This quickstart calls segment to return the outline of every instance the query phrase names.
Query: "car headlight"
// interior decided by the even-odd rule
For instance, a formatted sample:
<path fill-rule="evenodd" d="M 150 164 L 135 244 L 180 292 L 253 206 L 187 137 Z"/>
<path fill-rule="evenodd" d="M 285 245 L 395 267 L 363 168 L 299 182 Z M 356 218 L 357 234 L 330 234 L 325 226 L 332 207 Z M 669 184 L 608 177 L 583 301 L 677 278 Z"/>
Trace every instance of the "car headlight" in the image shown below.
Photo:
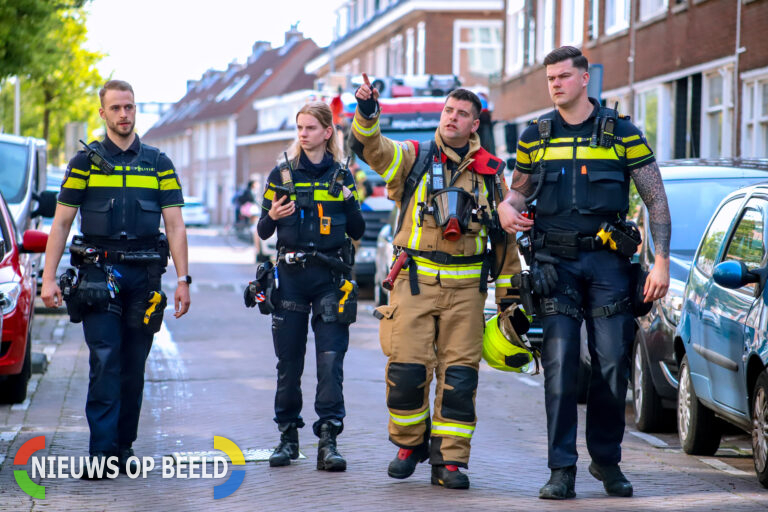
<path fill-rule="evenodd" d="M 361 247 L 356 254 L 356 259 L 355 257 L 356 262 L 361 263 L 370 263 L 375 261 L 375 248 L 369 247 Z"/>
<path fill-rule="evenodd" d="M 0 284 L 0 294 L 3 294 L 0 298 L 0 305 L 3 316 L 13 311 L 16 307 L 21 291 L 21 287 L 20 283 L 14 282 L 8 282 Z"/>
<path fill-rule="evenodd" d="M 669 321 L 675 325 L 679 323 L 681 316 L 682 307 L 684 299 L 684 284 L 675 280 L 671 280 L 667 293 L 660 301 L 664 315 Z"/>

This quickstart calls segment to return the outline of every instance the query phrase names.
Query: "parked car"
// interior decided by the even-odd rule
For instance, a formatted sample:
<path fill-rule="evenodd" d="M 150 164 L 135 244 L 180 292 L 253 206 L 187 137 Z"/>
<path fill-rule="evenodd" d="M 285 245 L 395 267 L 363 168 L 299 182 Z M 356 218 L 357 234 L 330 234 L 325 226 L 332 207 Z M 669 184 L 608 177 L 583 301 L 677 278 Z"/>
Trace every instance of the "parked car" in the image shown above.
<path fill-rule="evenodd" d="M 366 225 L 364 233 L 356 250 L 355 263 L 353 270 L 354 278 L 360 287 L 374 286 L 374 295 L 377 289 L 374 285 L 376 270 L 377 240 L 381 229 L 387 222 L 395 208 L 395 203 L 384 196 L 373 196 L 365 199 L 361 205 L 361 212 Z"/>
<path fill-rule="evenodd" d="M 661 163 L 660 168 L 671 212 L 672 232 L 670 244 L 670 288 L 665 297 L 656 301 L 648 314 L 636 320 L 636 335 L 632 353 L 632 377 L 631 385 L 636 426 L 640 431 L 649 432 L 664 430 L 674 425 L 674 409 L 677 402 L 678 366 L 673 343 L 674 333 L 680 319 L 684 290 L 694 253 L 708 222 L 721 200 L 730 192 L 744 186 L 768 179 L 768 163 L 727 160 L 713 161 L 690 160 Z M 636 256 L 643 267 L 648 271 L 654 263 L 655 254 L 647 210 L 643 206 L 637 220 L 644 240 Z M 633 204 L 643 204 L 636 195 Z"/>
<path fill-rule="evenodd" d="M 0 193 L 0 308 L 2 315 L 2 340 L 0 344 L 0 403 L 20 403 L 26 398 L 27 384 L 31 374 L 31 325 L 34 308 L 33 303 L 36 292 L 36 283 L 32 261 L 33 254 L 44 252 L 48 234 L 34 230 L 28 230 L 20 235 L 4 197 Z"/>
<path fill-rule="evenodd" d="M 73 237 L 81 233 L 79 228 L 80 227 L 79 212 L 76 219 L 72 224 L 66 240 L 64 252 L 59 264 L 57 271 L 57 276 L 62 273 L 70 266 L 68 249 L 71 244 Z M 56 168 L 49 168 L 46 181 L 46 189 L 57 196 L 60 191 L 64 176 L 64 170 Z M 37 285 L 39 294 L 42 284 L 42 279 L 45 262 L 44 253 L 40 257 L 39 272 L 37 272 Z M 53 221 L 53 217 L 43 217 L 39 229 L 49 235 Z"/>
<path fill-rule="evenodd" d="M 682 313 L 675 337 L 675 356 L 680 366 L 677 414 L 679 438 L 684 451 L 689 454 L 712 455 L 718 450 L 725 421 L 751 433 L 754 464 L 758 479 L 764 487 L 768 487 L 768 360 L 768 289 L 765 284 L 768 273 L 768 249 L 766 245 L 768 230 L 768 182 L 733 192 L 725 198 L 710 222 L 696 252 L 685 289 Z"/>
<path fill-rule="evenodd" d="M 184 206 L 182 209 L 182 216 L 186 226 L 208 226 L 210 223 L 210 215 L 206 206 L 203 202 L 201 198 L 192 196 L 186 196 L 184 202 Z"/>

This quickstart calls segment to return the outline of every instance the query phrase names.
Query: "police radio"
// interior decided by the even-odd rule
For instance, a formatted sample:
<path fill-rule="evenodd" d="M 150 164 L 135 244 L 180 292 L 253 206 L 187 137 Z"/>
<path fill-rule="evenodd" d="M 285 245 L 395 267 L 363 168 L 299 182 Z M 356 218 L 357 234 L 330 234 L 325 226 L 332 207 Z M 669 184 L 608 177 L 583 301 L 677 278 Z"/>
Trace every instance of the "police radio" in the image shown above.
<path fill-rule="evenodd" d="M 80 139 L 79 142 L 83 145 L 85 150 L 87 154 L 87 157 L 91 163 L 97 167 L 103 172 L 108 175 L 112 174 L 114 171 L 114 166 L 107 161 L 99 152 L 90 146 Z"/>

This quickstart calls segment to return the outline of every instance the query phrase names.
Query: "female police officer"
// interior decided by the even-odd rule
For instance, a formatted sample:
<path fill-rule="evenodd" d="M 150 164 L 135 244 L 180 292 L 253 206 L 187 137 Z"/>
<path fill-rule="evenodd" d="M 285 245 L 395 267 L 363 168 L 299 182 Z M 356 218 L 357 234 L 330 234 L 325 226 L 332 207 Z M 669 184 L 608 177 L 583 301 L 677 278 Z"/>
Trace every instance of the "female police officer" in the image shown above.
<path fill-rule="evenodd" d="M 340 165 L 341 153 L 334 131 L 331 109 L 323 102 L 311 102 L 300 109 L 296 117 L 297 139 L 289 149 L 284 162 L 270 173 L 263 200 L 263 212 L 257 226 L 259 238 L 266 240 L 277 230 L 278 264 L 274 270 L 276 294 L 272 294 L 272 330 L 278 370 L 275 404 L 275 420 L 281 433 L 281 441 L 270 458 L 270 466 L 285 466 L 298 457 L 298 429 L 305 424 L 301 418 L 302 398 L 300 386 L 307 340 L 307 323 L 311 311 L 311 323 L 315 336 L 318 385 L 315 400 L 315 410 L 319 418 L 313 425 L 313 432 L 320 438 L 317 468 L 330 471 L 344 471 L 347 463 L 336 449 L 336 436 L 342 431 L 345 412 L 342 390 L 344 355 L 348 346 L 348 325 L 353 321 L 356 309 L 353 285 L 348 279 L 352 262 L 350 237 L 356 240 L 364 233 L 364 223 L 357 200 L 353 177 Z"/>

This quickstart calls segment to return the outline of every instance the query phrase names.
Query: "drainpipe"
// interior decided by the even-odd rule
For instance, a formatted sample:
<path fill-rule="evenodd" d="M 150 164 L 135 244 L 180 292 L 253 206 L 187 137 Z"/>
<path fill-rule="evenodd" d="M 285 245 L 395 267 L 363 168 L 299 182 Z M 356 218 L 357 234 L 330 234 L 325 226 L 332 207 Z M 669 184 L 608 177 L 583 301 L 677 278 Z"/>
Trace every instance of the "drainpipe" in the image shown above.
<path fill-rule="evenodd" d="M 732 155 L 735 157 L 741 156 L 741 148 L 738 144 L 741 127 L 741 115 L 739 109 L 740 88 L 739 69 L 739 55 L 747 49 L 741 47 L 740 41 L 741 31 L 741 23 L 742 1 L 736 0 L 737 5 L 736 24 L 734 63 L 733 84 L 734 112 L 734 125 L 732 131 Z"/>

